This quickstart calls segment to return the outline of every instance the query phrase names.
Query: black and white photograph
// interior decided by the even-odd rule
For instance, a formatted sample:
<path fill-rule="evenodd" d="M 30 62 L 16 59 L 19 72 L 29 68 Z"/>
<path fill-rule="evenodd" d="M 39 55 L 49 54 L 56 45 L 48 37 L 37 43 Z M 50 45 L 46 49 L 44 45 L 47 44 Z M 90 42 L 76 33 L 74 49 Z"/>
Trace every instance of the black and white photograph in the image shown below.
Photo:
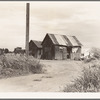
<path fill-rule="evenodd" d="M 100 2 L 97 2 L 91 1 L 92 2 L 80 1 L 40 1 L 23 2 L 15 1 L 9 2 L 0 2 L 0 93 L 18 92 L 39 93 L 41 92 L 46 93 L 99 93 L 100 91 Z"/>

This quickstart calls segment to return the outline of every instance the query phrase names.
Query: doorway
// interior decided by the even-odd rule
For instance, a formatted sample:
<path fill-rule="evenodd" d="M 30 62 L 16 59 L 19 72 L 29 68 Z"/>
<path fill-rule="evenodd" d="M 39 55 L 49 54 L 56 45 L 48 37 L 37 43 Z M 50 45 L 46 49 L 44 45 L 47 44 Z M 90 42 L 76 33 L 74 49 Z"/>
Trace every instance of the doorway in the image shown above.
<path fill-rule="evenodd" d="M 67 56 L 67 58 L 70 59 L 71 58 L 71 54 L 72 48 L 71 47 L 67 47 L 67 53 L 68 51 Z"/>

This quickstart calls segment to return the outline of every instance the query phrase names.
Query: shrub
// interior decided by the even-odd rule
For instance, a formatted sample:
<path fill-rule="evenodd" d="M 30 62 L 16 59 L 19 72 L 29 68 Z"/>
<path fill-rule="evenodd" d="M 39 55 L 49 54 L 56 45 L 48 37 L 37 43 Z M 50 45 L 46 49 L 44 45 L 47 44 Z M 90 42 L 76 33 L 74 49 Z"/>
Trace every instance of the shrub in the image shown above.
<path fill-rule="evenodd" d="M 63 91 L 66 92 L 99 92 L 100 90 L 100 65 L 95 65 L 97 64 L 87 67 L 84 67 L 82 76 L 81 76 L 75 80 L 74 81 L 71 85 L 69 85 L 65 86 Z"/>
<path fill-rule="evenodd" d="M 84 63 L 88 63 L 94 60 L 96 60 L 96 58 L 95 57 L 91 57 L 87 59 L 87 58 L 84 59 Z"/>
<path fill-rule="evenodd" d="M 100 49 L 98 48 L 94 48 L 96 47 L 92 48 L 91 47 L 90 54 L 89 53 L 88 58 L 84 58 L 84 62 L 87 63 L 97 59 L 99 60 L 100 58 Z"/>
<path fill-rule="evenodd" d="M 44 71 L 43 66 L 44 65 L 40 64 L 40 61 L 31 56 L 28 57 L 28 59 L 23 55 L 19 56 L 21 55 L 11 55 L 7 54 L 5 55 L 1 55 L 0 58 L 0 78 L 3 77 L 10 77 L 14 76 L 23 75 L 31 73 L 43 73 Z"/>
<path fill-rule="evenodd" d="M 100 59 L 100 49 L 98 48 L 93 48 L 92 47 L 91 52 L 93 54 L 93 58 L 94 56 L 95 58 Z"/>

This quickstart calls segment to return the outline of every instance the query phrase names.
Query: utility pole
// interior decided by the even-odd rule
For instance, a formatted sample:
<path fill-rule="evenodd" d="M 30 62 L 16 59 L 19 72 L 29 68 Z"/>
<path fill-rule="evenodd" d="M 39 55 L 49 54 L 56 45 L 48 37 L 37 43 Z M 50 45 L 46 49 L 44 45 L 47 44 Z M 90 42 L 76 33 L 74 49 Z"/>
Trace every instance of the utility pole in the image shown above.
<path fill-rule="evenodd" d="M 28 3 L 26 3 L 26 49 L 25 47 L 26 51 L 26 55 L 28 58 L 29 54 L 29 22 L 30 16 L 29 18 L 30 12 L 30 4 Z"/>

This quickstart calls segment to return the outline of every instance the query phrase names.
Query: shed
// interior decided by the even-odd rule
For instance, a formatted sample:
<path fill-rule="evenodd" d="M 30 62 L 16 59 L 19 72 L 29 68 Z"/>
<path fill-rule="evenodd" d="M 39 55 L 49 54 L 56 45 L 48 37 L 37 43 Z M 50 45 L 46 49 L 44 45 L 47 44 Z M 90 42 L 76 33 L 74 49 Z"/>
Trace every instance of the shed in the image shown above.
<path fill-rule="evenodd" d="M 36 58 L 41 58 L 42 54 L 42 47 L 41 43 L 43 43 L 41 41 L 31 40 L 29 43 L 29 49 L 30 55 L 34 56 Z"/>
<path fill-rule="evenodd" d="M 81 47 L 82 45 L 78 39 L 74 36 L 61 35 L 57 34 L 51 34 L 47 33 L 42 43 L 43 51 L 43 59 L 60 59 L 58 60 L 65 59 L 80 59 L 81 53 Z"/>

